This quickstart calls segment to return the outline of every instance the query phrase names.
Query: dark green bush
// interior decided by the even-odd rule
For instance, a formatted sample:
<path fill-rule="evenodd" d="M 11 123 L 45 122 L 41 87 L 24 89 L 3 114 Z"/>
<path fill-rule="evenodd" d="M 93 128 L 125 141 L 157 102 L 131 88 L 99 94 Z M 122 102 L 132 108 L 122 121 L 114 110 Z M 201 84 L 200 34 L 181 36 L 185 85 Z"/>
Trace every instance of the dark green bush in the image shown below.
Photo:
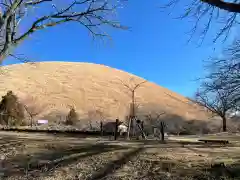
<path fill-rule="evenodd" d="M 24 117 L 24 109 L 22 104 L 20 102 L 19 104 L 18 98 L 12 91 L 8 91 L 6 95 L 2 96 L 2 99 L 0 103 L 0 114 L 1 112 L 0 119 L 0 123 L 6 125 L 22 125 Z"/>
<path fill-rule="evenodd" d="M 66 118 L 66 120 L 65 124 L 68 125 L 75 125 L 78 120 L 78 116 L 74 108 L 72 107 L 69 112 Z"/>

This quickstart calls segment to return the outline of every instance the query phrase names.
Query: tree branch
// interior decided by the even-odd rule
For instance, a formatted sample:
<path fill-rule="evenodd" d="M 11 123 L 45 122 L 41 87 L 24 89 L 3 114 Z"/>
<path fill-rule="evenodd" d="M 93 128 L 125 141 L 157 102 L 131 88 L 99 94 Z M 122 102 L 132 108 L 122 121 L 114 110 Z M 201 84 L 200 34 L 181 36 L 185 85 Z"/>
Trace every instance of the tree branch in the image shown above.
<path fill-rule="evenodd" d="M 34 1 L 29 1 L 25 3 L 25 6 L 31 6 L 40 4 L 46 2 L 52 2 L 52 0 L 34 0 L 36 1 L 32 0 Z"/>
<path fill-rule="evenodd" d="M 188 8 L 185 8 L 183 13 L 180 13 L 180 19 L 187 18 L 192 19 L 195 21 L 195 25 L 193 27 L 190 31 L 190 37 L 188 41 L 189 42 L 197 32 L 198 29 L 200 29 L 200 45 L 202 44 L 205 38 L 209 31 L 212 27 L 212 24 L 216 23 L 220 25 L 219 28 L 218 32 L 216 32 L 216 36 L 213 38 L 213 42 L 215 42 L 221 38 L 219 37 L 223 37 L 223 41 L 227 41 L 226 40 L 229 35 L 232 28 L 233 27 L 239 23 L 237 19 L 237 16 L 240 12 L 240 5 L 239 0 L 234 0 L 230 2 L 228 2 L 221 0 L 193 0 L 189 1 L 179 0 L 171 0 L 167 5 L 163 7 L 168 9 L 173 8 L 177 9 L 174 7 L 180 4 L 179 8 L 178 9 L 186 6 Z M 224 19 L 224 23 L 218 21 L 218 20 L 222 21 L 222 19 Z"/>
<path fill-rule="evenodd" d="M 11 4 L 11 5 L 4 14 L 3 13 L 2 20 L 0 22 L 0 30 L 6 21 L 7 22 L 10 16 L 12 16 L 16 10 L 21 4 L 23 1 L 24 0 L 15 0 L 13 4 Z"/>
<path fill-rule="evenodd" d="M 231 12 L 240 13 L 240 4 L 238 3 L 230 2 L 226 2 L 222 0 L 200 0 L 203 2 L 208 4 L 212 6 L 214 6 L 223 10 L 225 10 L 229 12 Z"/>
<path fill-rule="evenodd" d="M 6 57 L 12 53 L 12 47 L 15 47 L 29 36 L 37 31 L 60 25 L 69 22 L 77 23 L 83 26 L 95 37 L 108 37 L 110 36 L 99 26 L 103 26 L 107 25 L 114 28 L 127 29 L 127 27 L 123 27 L 116 21 L 112 20 L 111 16 L 117 8 L 119 3 L 118 0 L 115 5 L 111 0 L 102 1 L 94 0 L 74 0 L 66 2 L 64 0 L 63 8 L 57 8 L 57 4 L 51 4 L 55 1 L 51 0 L 17 0 L 13 1 L 7 1 L 1 5 L 5 8 L 0 15 L 0 36 L 3 35 L 0 39 L 0 63 Z M 25 15 L 29 9 L 33 7 L 46 8 L 42 6 L 37 6 L 44 3 L 47 5 L 52 6 L 54 11 L 44 12 L 44 15 L 34 20 L 30 18 L 32 22 L 31 26 L 24 32 L 20 34 L 18 31 L 21 25 L 21 20 L 27 18 Z"/>

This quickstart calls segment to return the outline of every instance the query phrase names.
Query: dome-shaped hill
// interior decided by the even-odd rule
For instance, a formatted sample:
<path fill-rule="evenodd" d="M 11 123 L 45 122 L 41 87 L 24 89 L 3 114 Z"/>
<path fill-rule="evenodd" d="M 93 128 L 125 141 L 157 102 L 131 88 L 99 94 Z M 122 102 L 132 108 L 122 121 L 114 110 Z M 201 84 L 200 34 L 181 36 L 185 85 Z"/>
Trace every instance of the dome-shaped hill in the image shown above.
<path fill-rule="evenodd" d="M 89 116 L 93 111 L 101 111 L 105 117 L 113 119 L 118 118 L 123 119 L 129 112 L 129 105 L 131 101 L 131 93 L 123 84 L 131 86 L 135 84 L 143 81 L 143 79 L 128 73 L 115 69 L 106 66 L 88 63 L 58 62 L 43 62 L 32 64 L 20 64 L 7 66 L 3 67 L 0 82 L 0 94 L 3 95 L 9 90 L 11 90 L 21 98 L 24 100 L 29 94 L 37 98 L 36 103 L 39 106 L 45 106 L 44 110 L 40 115 L 54 114 L 54 112 L 62 112 L 66 113 L 69 109 L 69 106 L 74 106 L 82 118 Z M 139 87 L 136 92 L 136 102 L 138 105 L 138 114 L 146 114 L 154 111 L 159 113 L 164 111 L 168 115 L 175 115 L 190 120 L 206 119 L 204 112 L 199 110 L 199 108 L 189 103 L 188 99 L 167 89 L 150 82 L 146 82 Z"/>

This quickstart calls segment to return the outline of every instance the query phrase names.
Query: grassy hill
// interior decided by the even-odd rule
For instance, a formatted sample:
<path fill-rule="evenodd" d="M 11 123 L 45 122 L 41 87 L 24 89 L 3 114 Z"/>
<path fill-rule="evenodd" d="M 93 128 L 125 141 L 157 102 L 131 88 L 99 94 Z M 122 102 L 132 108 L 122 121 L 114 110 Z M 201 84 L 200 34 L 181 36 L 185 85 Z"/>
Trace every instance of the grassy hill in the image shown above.
<path fill-rule="evenodd" d="M 122 83 L 132 86 L 145 80 L 141 78 L 126 72 L 102 65 L 87 63 L 59 62 L 43 62 L 32 64 L 23 64 L 11 65 L 2 67 L 2 71 L 0 81 L 0 95 L 4 95 L 8 90 L 12 90 L 26 104 L 30 103 L 33 106 L 40 109 L 39 118 L 48 118 L 52 117 L 59 118 L 65 116 L 69 109 L 69 106 L 74 106 L 79 114 L 81 121 L 91 118 L 94 119 L 93 116 L 101 116 L 105 119 L 111 119 L 120 118 L 122 121 L 129 113 L 129 105 L 131 101 L 131 93 Z M 208 116 L 196 105 L 195 105 L 186 98 L 165 88 L 151 82 L 145 82 L 136 92 L 136 102 L 138 105 L 137 113 L 143 115 L 151 113 L 158 113 L 165 112 L 165 117 L 169 116 L 186 120 L 206 120 Z M 101 111 L 101 115 L 97 114 Z"/>

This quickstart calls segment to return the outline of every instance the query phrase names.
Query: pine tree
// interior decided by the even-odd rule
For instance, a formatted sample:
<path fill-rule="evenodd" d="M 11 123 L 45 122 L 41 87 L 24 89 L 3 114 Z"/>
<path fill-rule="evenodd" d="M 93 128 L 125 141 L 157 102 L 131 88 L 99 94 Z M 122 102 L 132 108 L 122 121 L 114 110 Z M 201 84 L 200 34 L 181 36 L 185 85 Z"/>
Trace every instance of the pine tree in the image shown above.
<path fill-rule="evenodd" d="M 75 108 L 71 107 L 71 108 L 66 118 L 66 125 L 75 125 L 78 119 L 78 116 L 76 112 Z"/>
<path fill-rule="evenodd" d="M 161 137 L 161 141 L 164 141 L 165 139 L 165 129 L 166 125 L 165 122 L 161 121 L 160 124 L 160 129 Z"/>
<path fill-rule="evenodd" d="M 21 125 L 24 118 L 24 109 L 21 103 L 18 102 L 18 98 L 12 91 L 8 91 L 6 95 L 4 96 L 2 96 L 2 100 L 0 103 L 0 114 L 1 114 L 0 118 L 0 122 L 1 124 L 12 125 Z"/>

